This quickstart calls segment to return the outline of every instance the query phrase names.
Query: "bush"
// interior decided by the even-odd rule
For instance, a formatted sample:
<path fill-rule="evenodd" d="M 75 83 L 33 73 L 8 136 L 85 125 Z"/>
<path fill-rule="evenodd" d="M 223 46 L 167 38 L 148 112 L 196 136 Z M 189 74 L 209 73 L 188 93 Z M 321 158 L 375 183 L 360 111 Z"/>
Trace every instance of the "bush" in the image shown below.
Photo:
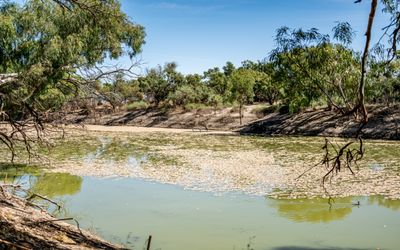
<path fill-rule="evenodd" d="M 186 111 L 201 110 L 208 109 L 212 109 L 214 108 L 201 103 L 189 103 L 185 105 L 184 108 Z"/>
<path fill-rule="evenodd" d="M 149 105 L 147 102 L 143 101 L 139 101 L 130 103 L 126 106 L 126 110 L 131 111 L 141 109 L 146 109 L 150 106 Z"/>
<path fill-rule="evenodd" d="M 292 113 L 290 109 L 290 106 L 288 105 L 283 104 L 283 105 L 278 106 L 278 110 L 279 114 L 285 114 Z"/>
<path fill-rule="evenodd" d="M 252 113 L 256 114 L 256 116 L 260 118 L 268 114 L 276 112 L 278 108 L 278 105 L 261 105 L 259 106 L 258 106 L 252 110 Z"/>

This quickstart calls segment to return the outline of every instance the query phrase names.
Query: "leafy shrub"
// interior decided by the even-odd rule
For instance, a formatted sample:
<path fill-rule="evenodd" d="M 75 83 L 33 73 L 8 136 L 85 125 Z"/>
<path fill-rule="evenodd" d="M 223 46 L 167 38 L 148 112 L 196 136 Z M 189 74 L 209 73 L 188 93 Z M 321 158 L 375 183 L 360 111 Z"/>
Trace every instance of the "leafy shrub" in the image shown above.
<path fill-rule="evenodd" d="M 146 109 L 150 106 L 149 105 L 147 102 L 143 101 L 136 101 L 138 102 L 133 102 L 128 104 L 126 107 L 127 110 L 130 111 L 141 109 Z"/>
<path fill-rule="evenodd" d="M 268 114 L 276 112 L 278 108 L 278 105 L 261 105 L 259 106 L 258 106 L 252 110 L 252 113 L 256 114 L 256 116 L 260 118 Z"/>
<path fill-rule="evenodd" d="M 213 109 L 214 108 L 201 103 L 189 103 L 184 106 L 184 109 L 188 111 L 199 110 L 209 109 Z"/>

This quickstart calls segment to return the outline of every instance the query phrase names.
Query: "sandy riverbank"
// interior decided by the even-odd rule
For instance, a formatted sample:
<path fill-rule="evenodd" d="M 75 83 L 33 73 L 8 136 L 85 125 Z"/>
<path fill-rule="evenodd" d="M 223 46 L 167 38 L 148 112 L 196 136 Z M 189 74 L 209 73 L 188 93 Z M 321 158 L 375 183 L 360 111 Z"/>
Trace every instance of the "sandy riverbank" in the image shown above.
<path fill-rule="evenodd" d="M 129 111 L 118 111 L 114 113 L 107 113 L 102 110 L 94 111 L 89 114 L 77 111 L 65 114 L 62 119 L 58 116 L 54 117 L 54 121 L 63 122 L 67 124 L 82 124 L 116 126 L 129 126 L 153 128 L 170 128 L 172 133 L 175 129 L 201 130 L 236 131 L 245 134 L 252 134 L 272 136 L 290 135 L 293 136 L 312 136 L 351 137 L 355 135 L 360 125 L 355 119 L 353 115 L 344 115 L 336 111 L 332 111 L 324 109 L 309 110 L 295 114 L 287 114 L 275 112 L 270 107 L 260 104 L 246 106 L 243 118 L 243 125 L 240 125 L 238 114 L 234 108 L 225 108 L 216 110 L 210 109 L 187 111 L 179 109 L 166 111 L 159 109 L 152 109 Z M 400 110 L 399 105 L 386 106 L 382 105 L 368 106 L 369 117 L 369 121 L 362 132 L 363 138 L 376 139 L 383 139 L 400 140 Z"/>
<path fill-rule="evenodd" d="M 84 125 L 84 130 L 90 131 L 105 132 L 118 132 L 141 133 L 179 133 L 192 134 L 196 134 L 200 133 L 206 135 L 238 135 L 238 132 L 230 131 L 215 130 L 197 129 L 172 128 L 150 127 L 125 126 L 111 126 L 97 125 L 93 125 L 87 124 L 89 125 Z M 73 126 L 70 125 L 66 127 L 69 129 L 73 129 Z"/>

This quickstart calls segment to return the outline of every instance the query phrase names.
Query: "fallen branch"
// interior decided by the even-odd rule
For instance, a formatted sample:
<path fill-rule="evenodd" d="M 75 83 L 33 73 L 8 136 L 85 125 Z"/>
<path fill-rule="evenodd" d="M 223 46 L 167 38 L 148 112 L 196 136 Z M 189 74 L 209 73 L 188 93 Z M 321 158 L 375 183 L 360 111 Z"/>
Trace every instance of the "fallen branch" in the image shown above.
<path fill-rule="evenodd" d="M 37 197 L 44 200 L 49 202 L 57 206 L 57 207 L 59 211 L 62 207 L 56 202 L 44 196 L 34 193 L 26 199 L 28 200 L 26 201 L 29 201 L 36 197 Z"/>

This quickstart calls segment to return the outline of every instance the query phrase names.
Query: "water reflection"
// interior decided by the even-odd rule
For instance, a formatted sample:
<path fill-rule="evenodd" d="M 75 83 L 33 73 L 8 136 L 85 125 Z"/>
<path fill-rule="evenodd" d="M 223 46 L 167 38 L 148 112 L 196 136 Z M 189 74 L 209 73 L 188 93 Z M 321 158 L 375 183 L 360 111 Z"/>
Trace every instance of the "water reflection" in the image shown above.
<path fill-rule="evenodd" d="M 19 177 L 21 182 L 30 178 L 33 190 L 65 205 L 65 211 L 53 211 L 57 217 L 75 217 L 83 228 L 94 229 L 103 237 L 114 242 L 141 249 L 150 233 L 155 238 L 153 249 L 273 249 L 277 250 L 296 249 L 300 250 L 329 249 L 395 249 L 400 243 L 397 236 L 400 223 L 397 210 L 400 210 L 400 201 L 390 201 L 378 196 L 336 199 L 330 209 L 327 199 L 318 198 L 314 199 L 280 200 L 234 194 L 218 196 L 206 193 L 185 190 L 173 185 L 166 185 L 126 178 L 110 179 L 83 178 L 66 174 L 37 173 L 33 174 L 23 174 Z M 359 200 L 361 204 L 358 208 L 351 204 Z M 244 244 L 250 238 L 246 248 Z"/>
<path fill-rule="evenodd" d="M 131 167 L 136 168 L 142 164 L 148 162 L 148 152 L 143 148 L 133 143 L 125 141 L 122 141 L 117 138 L 103 137 L 97 137 L 97 144 L 95 143 L 93 144 L 98 146 L 95 150 L 89 152 L 83 156 L 83 162 L 88 165 L 91 165 L 97 162 L 105 161 L 109 164 L 114 164 L 124 162 Z M 72 154 L 70 157 L 71 159 L 78 157 Z M 62 145 L 59 146 L 62 148 Z"/>
<path fill-rule="evenodd" d="M 76 194 L 80 192 L 83 180 L 82 177 L 76 176 L 66 173 L 45 173 L 36 167 L 30 167 L 23 165 L 14 166 L 12 165 L 0 165 L 0 182 L 17 183 L 21 185 L 25 188 L 29 188 L 33 192 L 51 198 L 59 196 L 70 195 Z"/>
<path fill-rule="evenodd" d="M 26 165 L 22 164 L 18 164 L 0 163 L 0 181 L 11 183 L 16 181 L 20 179 L 22 176 L 27 175 L 34 175 L 39 173 L 40 172 L 38 168 L 36 167 L 30 167 Z"/>
<path fill-rule="evenodd" d="M 69 195 L 73 195 L 79 193 L 81 189 L 83 179 L 81 177 L 72 175 L 65 173 L 46 173 L 37 177 L 36 182 L 33 184 L 32 189 L 33 192 L 52 198 L 58 196 Z"/>
<path fill-rule="evenodd" d="M 385 197 L 381 196 L 372 196 L 368 197 L 368 204 L 370 205 L 375 204 L 385 207 L 394 211 L 399 211 L 400 209 L 400 200 L 394 200 L 386 199 Z"/>
<path fill-rule="evenodd" d="M 270 206 L 276 209 L 280 216 L 287 218 L 295 222 L 326 223 L 337 220 L 341 220 L 351 213 L 353 207 L 352 202 L 353 198 L 349 197 L 345 198 L 336 198 L 330 207 L 328 200 L 324 198 L 302 199 L 297 199 L 293 200 L 287 199 L 271 199 Z"/>

